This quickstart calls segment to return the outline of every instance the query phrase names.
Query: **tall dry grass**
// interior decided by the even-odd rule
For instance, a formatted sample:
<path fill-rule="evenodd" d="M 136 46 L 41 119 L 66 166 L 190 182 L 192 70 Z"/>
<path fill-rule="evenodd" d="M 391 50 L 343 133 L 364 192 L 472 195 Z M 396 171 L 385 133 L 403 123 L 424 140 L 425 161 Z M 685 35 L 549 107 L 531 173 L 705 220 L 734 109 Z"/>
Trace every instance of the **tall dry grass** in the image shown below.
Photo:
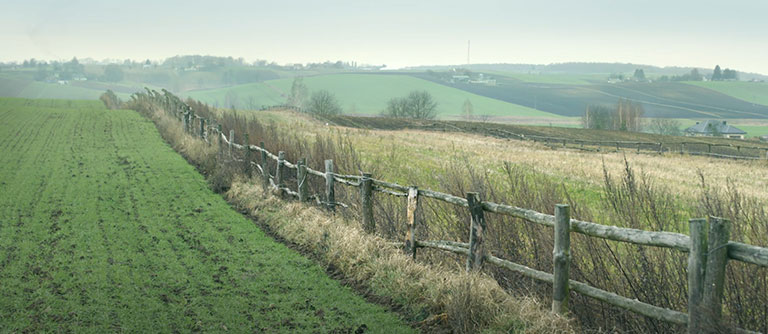
<path fill-rule="evenodd" d="M 684 182 L 670 182 L 679 174 L 689 175 L 691 167 L 667 157 L 669 163 L 659 167 L 657 158 L 641 156 L 629 160 L 619 155 L 601 155 L 596 165 L 595 156 L 565 151 L 536 152 L 536 145 L 523 144 L 512 148 L 501 141 L 470 136 L 458 138 L 431 133 L 407 132 L 408 145 L 430 144 L 429 149 L 440 162 L 443 173 L 426 175 L 386 161 L 361 158 L 365 153 L 355 149 L 363 141 L 375 141 L 397 133 L 366 131 L 352 134 L 336 130 L 306 133 L 301 125 L 291 128 L 262 123 L 243 114 L 223 113 L 216 117 L 225 133 L 232 128 L 239 134 L 248 134 L 249 144 L 262 139 L 270 152 L 285 151 L 290 162 L 305 156 L 310 167 L 321 170 L 325 159 L 333 159 L 338 173 L 355 174 L 364 171 L 380 175 L 399 175 L 399 183 L 421 185 L 426 177 L 441 191 L 462 195 L 469 191 L 478 191 L 483 199 L 510 204 L 552 214 L 555 204 L 566 203 L 571 205 L 574 218 L 612 225 L 650 230 L 687 232 L 687 218 L 711 215 L 723 216 L 733 221 L 732 239 L 765 246 L 768 221 L 758 188 L 748 187 L 746 196 L 738 191 L 747 181 L 734 179 L 725 190 L 719 185 L 712 185 L 711 174 Z M 679 311 L 685 311 L 687 291 L 686 254 L 670 250 L 632 245 L 573 235 L 572 246 L 573 261 L 572 278 L 621 295 Z M 487 249 L 496 256 L 547 272 L 552 271 L 553 230 L 517 219 L 488 213 Z M 768 295 L 765 269 L 732 262 L 728 265 L 725 316 L 734 326 L 768 332 Z M 644 317 L 574 294 L 570 297 L 572 314 L 584 330 L 636 333 L 683 331 L 680 327 Z M 417 239 L 467 241 L 470 222 L 468 210 L 425 198 L 423 224 L 417 227 Z M 404 233 L 405 203 L 403 199 L 377 194 L 375 198 L 376 235 L 383 240 L 402 240 Z M 502 269 L 486 267 L 485 272 L 493 276 L 502 287 L 517 294 L 538 296 L 543 300 L 550 300 L 551 287 Z M 576 168 L 571 173 L 589 178 L 600 187 L 599 198 L 589 206 L 574 200 L 567 183 L 557 182 L 557 177 L 571 168 Z M 215 158 L 204 154 L 190 160 L 199 165 L 211 165 L 198 159 L 215 160 L 212 176 L 217 172 L 227 176 L 217 190 L 231 192 L 234 175 L 244 174 L 241 164 L 225 163 L 229 158 L 218 153 Z M 418 252 L 418 263 L 444 270 L 454 270 L 463 264 L 463 258 L 437 251 Z M 337 186 L 337 200 L 351 207 L 338 213 L 344 221 L 359 221 L 359 193 L 357 189 Z M 488 155 L 484 158 L 462 154 L 466 145 L 480 145 Z M 309 190 L 317 194 L 323 194 L 323 181 L 312 177 Z M 519 163 L 492 166 L 506 154 L 513 154 Z M 393 146 L 385 159 L 402 162 L 397 147 Z M 751 164 L 729 163 L 737 170 L 749 170 Z M 457 320 L 456 329 L 466 329 L 466 321 Z M 367 252 L 376 250 L 361 248 L 351 255 Z M 307 242 L 328 242 L 304 236 Z M 160 129 L 172 134 L 171 125 Z M 173 143 L 184 140 L 174 137 L 168 140 Z M 764 171 L 758 170 L 747 176 L 753 177 Z M 270 172 L 274 173 L 274 162 L 270 162 Z M 236 158 L 244 158 L 242 151 Z"/>

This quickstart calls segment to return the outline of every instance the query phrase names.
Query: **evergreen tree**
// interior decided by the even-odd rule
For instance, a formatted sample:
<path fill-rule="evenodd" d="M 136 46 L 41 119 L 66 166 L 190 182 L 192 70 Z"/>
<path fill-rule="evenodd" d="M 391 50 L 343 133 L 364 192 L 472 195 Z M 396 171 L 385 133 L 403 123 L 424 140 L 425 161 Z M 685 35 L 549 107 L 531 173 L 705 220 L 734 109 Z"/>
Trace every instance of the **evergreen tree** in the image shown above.
<path fill-rule="evenodd" d="M 719 65 L 716 65 L 712 77 L 712 81 L 719 81 L 723 80 L 723 77 L 721 69 Z"/>

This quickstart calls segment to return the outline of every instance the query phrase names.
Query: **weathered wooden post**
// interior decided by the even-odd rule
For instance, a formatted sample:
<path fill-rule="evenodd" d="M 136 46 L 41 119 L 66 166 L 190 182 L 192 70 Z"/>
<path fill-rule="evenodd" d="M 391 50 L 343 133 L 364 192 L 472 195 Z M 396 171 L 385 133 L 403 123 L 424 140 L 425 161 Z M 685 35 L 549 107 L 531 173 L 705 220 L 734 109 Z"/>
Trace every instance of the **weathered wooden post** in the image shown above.
<path fill-rule="evenodd" d="M 325 169 L 326 191 L 326 205 L 327 209 L 331 211 L 335 211 L 335 194 L 334 189 L 333 166 L 333 160 L 325 160 Z"/>
<path fill-rule="evenodd" d="M 252 176 L 251 155 L 251 148 L 249 142 L 249 137 L 247 133 L 244 136 L 245 155 L 244 158 L 244 170 L 245 174 L 248 178 L 249 180 Z"/>
<path fill-rule="evenodd" d="M 709 222 L 708 248 L 702 304 L 705 308 L 705 314 L 711 322 L 705 330 L 715 333 L 721 332 L 722 320 L 721 321 L 722 307 L 722 301 L 724 292 L 725 274 L 727 262 L 727 246 L 730 236 L 730 222 L 726 219 L 714 217 L 710 217 Z"/>
<path fill-rule="evenodd" d="M 707 257 L 707 224 L 706 219 L 690 219 L 689 224 L 690 238 L 691 242 L 688 260 L 688 333 L 691 334 L 701 333 L 705 328 L 704 324 L 707 315 L 703 313 L 702 303 Z"/>
<path fill-rule="evenodd" d="M 217 141 L 219 144 L 219 156 L 222 157 L 223 157 L 224 153 L 224 149 L 223 147 L 224 143 L 221 137 L 222 137 L 223 131 L 222 133 L 222 128 L 221 124 L 218 124 L 217 127 L 217 133 L 216 137 Z"/>
<path fill-rule="evenodd" d="M 568 205 L 556 205 L 555 210 L 555 218 L 554 239 L 553 262 L 554 273 L 553 292 L 552 311 L 559 314 L 564 314 L 568 312 L 569 289 L 569 269 L 571 261 L 570 250 L 570 209 Z"/>
<path fill-rule="evenodd" d="M 275 173 L 275 183 L 278 189 L 278 194 L 283 197 L 284 177 L 284 168 L 285 160 L 284 162 L 285 152 L 279 150 L 278 155 L 277 165 Z"/>
<path fill-rule="evenodd" d="M 416 238 L 415 240 L 416 224 L 421 220 L 421 207 L 419 199 L 418 189 L 414 186 L 408 188 L 407 199 L 407 229 L 405 241 L 405 252 L 413 258 L 415 258 L 416 252 Z"/>
<path fill-rule="evenodd" d="M 370 173 L 363 173 L 360 181 L 361 201 L 363 223 L 363 227 L 366 232 L 371 233 L 375 233 L 375 224 L 373 212 L 373 192 L 372 188 L 373 184 Z"/>
<path fill-rule="evenodd" d="M 486 228 L 483 209 L 478 193 L 474 192 L 467 192 L 467 199 L 471 216 L 471 226 L 469 240 L 469 253 L 466 266 L 466 271 L 479 270 L 482 266 L 485 254 L 484 249 L 484 232 Z"/>
<path fill-rule="evenodd" d="M 683 154 L 685 151 L 685 142 L 683 142 L 682 141 L 681 146 L 680 154 Z"/>
<path fill-rule="evenodd" d="M 707 144 L 708 146 L 708 153 L 711 153 L 712 149 L 712 144 Z"/>
<path fill-rule="evenodd" d="M 269 179 L 270 175 L 268 163 L 266 150 L 265 149 L 265 145 L 263 141 L 260 142 L 261 154 L 262 179 L 262 182 L 263 188 L 265 192 L 268 190 L 269 186 Z"/>
<path fill-rule="evenodd" d="M 188 118 L 186 113 L 183 113 L 181 119 L 182 117 L 182 121 L 183 129 L 185 133 L 188 132 Z"/>
<path fill-rule="evenodd" d="M 234 137 L 234 130 L 230 130 L 229 135 L 229 142 L 228 149 L 229 157 L 232 158 L 233 158 L 232 147 L 233 149 Z"/>
<path fill-rule="evenodd" d="M 616 151 L 618 152 L 620 149 L 619 143 L 618 141 L 614 144 L 616 144 Z"/>
<path fill-rule="evenodd" d="M 299 197 L 299 202 L 306 202 L 308 199 L 308 190 L 307 175 L 307 171 L 306 160 L 307 159 L 303 158 L 298 160 L 297 165 L 297 190 Z"/>
<path fill-rule="evenodd" d="M 661 154 L 663 153 L 663 145 L 660 141 L 658 144 L 658 153 Z"/>

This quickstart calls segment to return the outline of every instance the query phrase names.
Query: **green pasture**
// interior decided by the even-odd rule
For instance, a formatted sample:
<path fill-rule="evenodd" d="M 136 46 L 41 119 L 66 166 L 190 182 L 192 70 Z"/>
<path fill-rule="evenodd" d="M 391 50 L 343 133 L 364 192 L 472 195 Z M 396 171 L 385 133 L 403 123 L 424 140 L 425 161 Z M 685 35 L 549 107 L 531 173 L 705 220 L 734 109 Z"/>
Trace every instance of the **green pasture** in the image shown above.
<path fill-rule="evenodd" d="M 685 82 L 688 84 L 709 89 L 746 101 L 757 104 L 768 105 L 768 83 L 760 82 L 728 81 L 718 81 L 714 82 L 711 81 L 707 82 Z"/>
<path fill-rule="evenodd" d="M 61 332 L 84 333 L 128 332 L 133 333 L 206 332 L 333 333 L 402 333 L 414 331 L 380 306 L 371 304 L 327 276 L 322 268 L 269 237 L 210 190 L 204 178 L 162 139 L 151 122 L 133 111 L 104 109 L 95 101 L 34 100 L 0 98 L 0 269 L 0 333 L 42 333 Z"/>

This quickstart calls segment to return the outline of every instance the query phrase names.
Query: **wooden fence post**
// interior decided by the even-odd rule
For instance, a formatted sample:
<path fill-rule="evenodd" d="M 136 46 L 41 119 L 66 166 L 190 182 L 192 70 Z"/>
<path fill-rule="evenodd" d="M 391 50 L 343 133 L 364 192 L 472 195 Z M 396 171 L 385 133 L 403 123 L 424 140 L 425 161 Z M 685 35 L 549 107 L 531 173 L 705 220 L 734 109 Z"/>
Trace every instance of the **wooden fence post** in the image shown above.
<path fill-rule="evenodd" d="M 375 224 L 373 212 L 373 195 L 371 173 L 363 173 L 360 182 L 361 198 L 361 202 L 363 223 L 363 227 L 366 232 L 371 233 L 375 233 Z"/>
<path fill-rule="evenodd" d="M 706 219 L 689 219 L 689 231 L 691 243 L 688 261 L 688 334 L 695 334 L 704 331 L 703 321 L 707 318 L 702 309 L 702 303 L 707 257 L 707 223 Z"/>
<path fill-rule="evenodd" d="M 661 154 L 663 153 L 663 145 L 660 141 L 658 144 L 658 153 Z"/>
<path fill-rule="evenodd" d="M 685 142 L 683 142 L 682 141 L 681 146 L 680 154 L 683 154 L 685 150 Z"/>
<path fill-rule="evenodd" d="M 308 194 L 307 173 L 306 160 L 307 159 L 303 158 L 297 161 L 297 190 L 299 197 L 299 202 L 306 202 L 308 199 Z"/>
<path fill-rule="evenodd" d="M 708 153 L 711 153 L 712 149 L 712 144 L 707 144 L 708 146 Z"/>
<path fill-rule="evenodd" d="M 244 136 L 245 155 L 244 158 L 244 171 L 249 180 L 252 176 L 251 155 L 251 150 L 249 142 L 249 137 L 247 133 Z"/>
<path fill-rule="evenodd" d="M 407 207 L 407 229 L 405 241 L 405 252 L 413 258 L 415 258 L 416 252 L 416 242 L 415 235 L 417 222 L 421 219 L 421 210 L 417 186 L 413 186 L 408 188 Z"/>
<path fill-rule="evenodd" d="M 229 143 L 228 150 L 230 159 L 231 158 L 233 158 L 232 147 L 233 149 L 234 137 L 234 130 L 230 130 L 229 135 Z"/>
<path fill-rule="evenodd" d="M 727 246 L 730 236 L 730 222 L 726 219 L 714 217 L 710 217 L 709 221 L 708 252 L 705 273 L 704 287 L 702 304 L 705 308 L 705 314 L 711 323 L 705 330 L 715 333 L 720 333 L 722 322 L 721 318 L 722 308 L 722 302 L 724 291 L 725 273 L 727 262 Z"/>
<path fill-rule="evenodd" d="M 570 250 L 570 209 L 568 205 L 556 205 L 555 210 L 555 218 L 554 239 L 553 262 L 554 273 L 552 311 L 559 314 L 564 314 L 568 312 L 569 289 L 569 269 L 571 261 Z"/>
<path fill-rule="evenodd" d="M 268 190 L 269 184 L 269 179 L 270 175 L 267 157 L 267 155 L 264 142 L 262 142 L 264 141 L 260 142 L 261 154 L 262 179 L 263 188 L 265 192 Z"/>
<path fill-rule="evenodd" d="M 221 124 L 218 124 L 217 127 L 216 141 L 219 143 L 219 152 L 218 152 L 220 157 L 223 157 L 224 153 L 224 149 L 223 146 L 224 144 L 222 140 L 221 136 L 223 133 Z"/>
<path fill-rule="evenodd" d="M 284 164 L 285 164 L 284 160 L 285 152 L 283 151 L 279 151 L 278 154 L 277 166 L 275 172 L 275 183 L 278 189 L 278 193 L 281 197 L 283 195 L 284 179 Z"/>
<path fill-rule="evenodd" d="M 471 216 L 471 226 L 469 240 L 469 252 L 466 267 L 466 271 L 478 270 L 481 268 L 484 258 L 484 240 L 485 222 L 483 208 L 478 193 L 474 192 L 467 192 L 467 199 Z"/>
<path fill-rule="evenodd" d="M 325 160 L 325 169 L 326 191 L 326 205 L 327 209 L 331 211 L 335 211 L 335 194 L 334 190 L 333 167 L 333 160 Z"/>

